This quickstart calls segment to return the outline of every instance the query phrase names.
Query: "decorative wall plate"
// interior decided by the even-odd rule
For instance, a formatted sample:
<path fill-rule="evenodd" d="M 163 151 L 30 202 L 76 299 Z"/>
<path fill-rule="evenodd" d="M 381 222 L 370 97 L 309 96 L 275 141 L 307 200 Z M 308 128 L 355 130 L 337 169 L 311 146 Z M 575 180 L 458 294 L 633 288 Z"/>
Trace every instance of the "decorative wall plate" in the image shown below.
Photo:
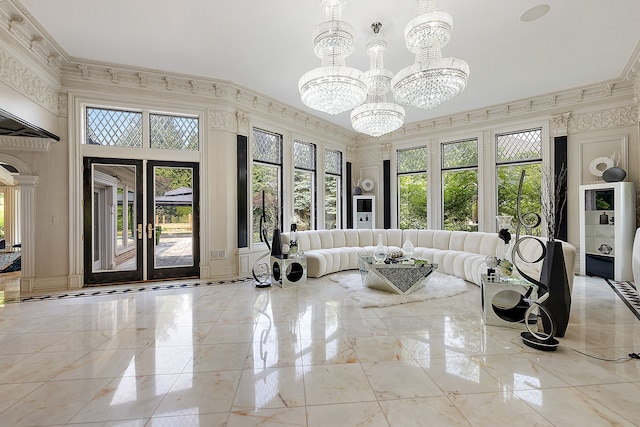
<path fill-rule="evenodd" d="M 605 157 L 598 157 L 591 162 L 589 166 L 590 172 L 597 177 L 602 177 L 604 171 L 612 167 L 614 162 L 611 158 Z"/>
<path fill-rule="evenodd" d="M 367 178 L 362 181 L 361 186 L 363 190 L 369 192 L 373 190 L 374 188 L 374 184 L 373 180 Z"/>

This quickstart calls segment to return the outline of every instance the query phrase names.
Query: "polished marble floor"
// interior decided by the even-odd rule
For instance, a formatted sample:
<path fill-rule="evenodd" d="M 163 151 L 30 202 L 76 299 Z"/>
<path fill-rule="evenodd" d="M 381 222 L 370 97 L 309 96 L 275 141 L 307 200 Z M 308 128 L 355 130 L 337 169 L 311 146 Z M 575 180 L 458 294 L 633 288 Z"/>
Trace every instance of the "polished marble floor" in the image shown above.
<path fill-rule="evenodd" d="M 562 346 L 554 353 L 541 353 L 520 344 L 518 330 L 482 325 L 479 288 L 470 284 L 468 292 L 453 297 L 384 308 L 357 308 L 344 289 L 327 278 L 309 280 L 307 285 L 290 289 L 255 289 L 251 282 L 10 304 L 0 307 L 0 426 L 317 426 L 322 427 L 345 426 L 630 426 L 640 424 L 640 360 L 608 362 L 585 356 L 573 350 L 612 360 L 640 351 L 640 322 L 602 279 L 575 277 L 571 322 Z"/>

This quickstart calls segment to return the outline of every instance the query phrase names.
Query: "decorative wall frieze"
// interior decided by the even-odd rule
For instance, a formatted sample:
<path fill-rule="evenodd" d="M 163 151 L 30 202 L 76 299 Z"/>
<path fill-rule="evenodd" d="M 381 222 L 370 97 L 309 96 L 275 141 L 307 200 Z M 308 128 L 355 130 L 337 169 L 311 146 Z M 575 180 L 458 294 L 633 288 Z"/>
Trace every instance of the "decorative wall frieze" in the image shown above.
<path fill-rule="evenodd" d="M 52 140 L 45 138 L 17 137 L 7 136 L 0 136 L 0 149 L 47 152 L 49 151 L 49 147 Z"/>
<path fill-rule="evenodd" d="M 45 82 L 44 79 L 36 75 L 32 70 L 19 60 L 4 51 L 0 50 L 0 80 L 19 92 L 53 113 L 57 114 L 59 110 L 59 106 L 58 93 L 56 89 Z"/>
<path fill-rule="evenodd" d="M 238 120 L 236 114 L 228 112 L 218 111 L 211 111 L 209 114 L 209 128 L 216 130 L 222 130 L 234 133 L 237 133 L 238 129 Z"/>
<path fill-rule="evenodd" d="M 569 121 L 568 130 L 569 133 L 583 132 L 593 130 L 598 130 L 611 128 L 631 126 L 637 124 L 640 118 L 639 113 L 639 107 L 635 106 L 629 106 L 631 107 L 616 108 L 608 110 L 579 114 L 571 117 Z"/>

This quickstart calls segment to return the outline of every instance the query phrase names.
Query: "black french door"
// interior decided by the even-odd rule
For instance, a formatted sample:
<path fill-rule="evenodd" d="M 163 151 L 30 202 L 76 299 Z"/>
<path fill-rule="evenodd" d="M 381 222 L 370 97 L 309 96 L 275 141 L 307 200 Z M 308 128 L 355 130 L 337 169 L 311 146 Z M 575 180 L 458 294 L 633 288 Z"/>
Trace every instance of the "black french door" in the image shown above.
<path fill-rule="evenodd" d="M 197 163 L 167 162 L 102 158 L 84 158 L 84 277 L 86 285 L 94 285 L 199 276 L 199 171 Z"/>

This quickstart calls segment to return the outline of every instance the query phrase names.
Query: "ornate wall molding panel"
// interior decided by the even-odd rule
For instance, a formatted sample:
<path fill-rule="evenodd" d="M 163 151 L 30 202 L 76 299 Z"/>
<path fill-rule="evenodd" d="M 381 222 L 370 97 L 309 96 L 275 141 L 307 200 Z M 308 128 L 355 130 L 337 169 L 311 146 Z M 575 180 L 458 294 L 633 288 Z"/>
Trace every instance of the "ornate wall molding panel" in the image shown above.
<path fill-rule="evenodd" d="M 22 137 L 0 136 L 0 149 L 20 150 L 27 151 L 33 151 L 48 152 L 50 144 L 52 140 L 44 138 L 30 138 Z"/>
<path fill-rule="evenodd" d="M 569 133 L 583 132 L 591 130 L 598 130 L 611 128 L 631 126 L 639 122 L 639 108 L 636 106 L 618 108 L 590 113 L 578 114 L 572 117 L 569 121 Z"/>
<path fill-rule="evenodd" d="M 4 51 L 0 51 L 0 80 L 38 104 L 53 113 L 57 115 L 60 109 L 58 93 L 56 89 L 48 84 L 40 77 L 34 74 L 26 65 L 16 58 Z"/>

